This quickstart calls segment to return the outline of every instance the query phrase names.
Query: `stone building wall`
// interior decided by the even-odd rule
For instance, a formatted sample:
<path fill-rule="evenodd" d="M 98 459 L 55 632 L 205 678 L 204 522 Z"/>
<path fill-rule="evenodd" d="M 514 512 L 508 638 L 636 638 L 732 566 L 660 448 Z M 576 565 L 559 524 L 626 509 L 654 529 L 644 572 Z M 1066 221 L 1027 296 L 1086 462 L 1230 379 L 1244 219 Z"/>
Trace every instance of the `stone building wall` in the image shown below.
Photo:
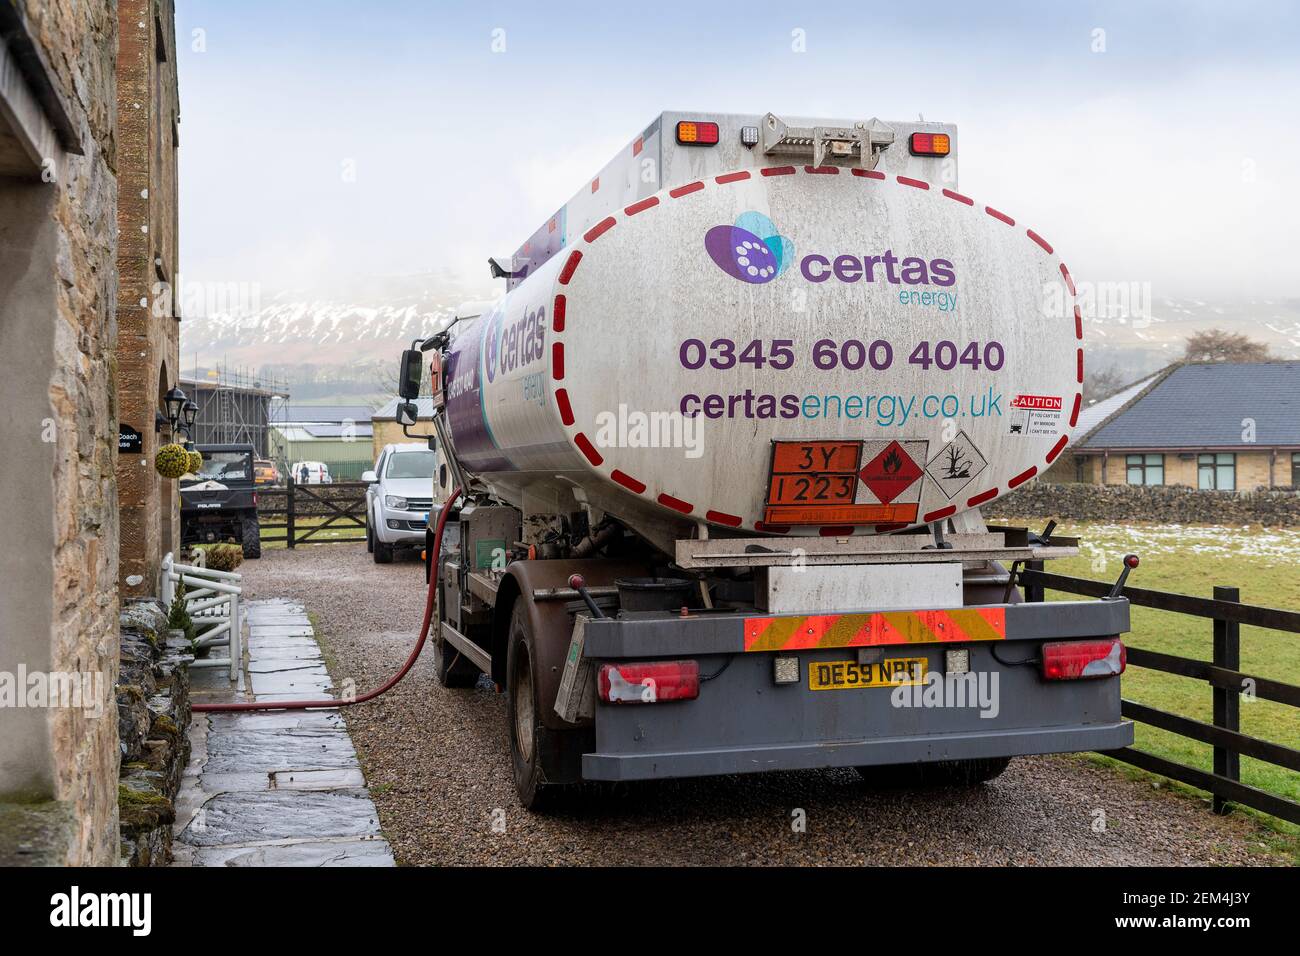
<path fill-rule="evenodd" d="M 1043 476 L 1048 482 L 1069 482 L 1080 481 L 1093 484 L 1127 485 L 1127 455 L 1121 451 L 1108 455 L 1064 455 Z M 1292 479 L 1291 452 L 1281 451 L 1275 457 L 1271 448 L 1257 451 L 1236 452 L 1236 489 L 1242 491 L 1289 487 Z M 1177 452 L 1164 453 L 1164 485 L 1198 488 L 1198 461 L 1196 452 L 1188 452 L 1186 460 Z"/>
<path fill-rule="evenodd" d="M 0 444 L 0 480 L 11 508 L 10 544 L 0 551 L 0 574 L 12 599 L 0 603 L 0 672 L 41 671 L 80 678 L 89 692 L 79 707 L 7 708 L 0 713 L 0 815 L 16 827 L 37 812 L 58 823 L 44 831 L 43 859 L 74 864 L 110 864 L 117 859 L 117 806 L 118 734 L 113 694 L 118 658 L 115 359 L 116 247 L 115 110 L 116 6 L 63 0 L 0 0 L 7 23 L 6 45 L 31 44 L 22 83 L 46 93 L 34 97 L 46 117 L 62 116 L 66 127 L 28 172 L 11 168 L 0 179 L 0 353 L 6 358 L 7 373 L 0 377 Z M 6 95 L 24 98 L 15 86 Z"/>
<path fill-rule="evenodd" d="M 121 528 L 119 579 L 123 596 L 132 598 L 156 594 L 161 557 L 179 545 L 178 492 L 175 483 L 161 478 L 151 465 L 157 449 L 172 438 L 166 426 L 160 434 L 154 431 L 155 412 L 163 409 L 162 396 L 179 381 L 178 299 L 172 292 L 177 279 L 177 153 L 179 113 L 176 67 L 174 9 L 172 0 L 121 0 L 118 4 L 119 44 L 117 80 L 119 204 L 118 289 L 118 409 L 121 421 L 143 433 L 142 454 L 121 454 L 117 467 Z"/>

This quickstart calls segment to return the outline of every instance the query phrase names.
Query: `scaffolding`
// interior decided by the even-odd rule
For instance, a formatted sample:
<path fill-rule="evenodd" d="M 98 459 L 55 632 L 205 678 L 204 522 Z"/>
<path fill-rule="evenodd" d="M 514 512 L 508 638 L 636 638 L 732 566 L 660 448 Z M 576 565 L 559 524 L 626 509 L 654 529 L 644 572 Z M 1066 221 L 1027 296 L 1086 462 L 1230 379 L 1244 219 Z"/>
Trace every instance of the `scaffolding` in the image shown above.
<path fill-rule="evenodd" d="M 256 375 L 253 370 L 238 366 L 234 368 L 224 364 L 209 368 L 202 368 L 196 365 L 190 373 L 181 375 L 181 387 L 199 407 L 190 435 L 196 444 L 252 444 L 259 458 L 268 458 L 270 449 L 269 432 L 272 421 L 272 401 L 289 399 L 288 383 L 275 377 Z"/>

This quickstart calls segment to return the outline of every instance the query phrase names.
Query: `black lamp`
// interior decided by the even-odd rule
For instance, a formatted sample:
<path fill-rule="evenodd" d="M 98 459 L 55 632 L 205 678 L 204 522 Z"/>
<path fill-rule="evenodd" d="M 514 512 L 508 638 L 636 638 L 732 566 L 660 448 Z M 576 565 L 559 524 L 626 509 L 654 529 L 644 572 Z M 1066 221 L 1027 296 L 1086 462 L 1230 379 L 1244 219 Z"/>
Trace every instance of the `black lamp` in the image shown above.
<path fill-rule="evenodd" d="M 167 412 L 167 417 L 173 427 L 181 416 L 183 407 L 187 400 L 185 393 L 177 387 L 173 387 L 165 394 L 164 401 Z"/>
<path fill-rule="evenodd" d="M 193 426 L 195 422 L 198 410 L 198 405 L 192 400 L 186 400 L 183 405 L 181 417 L 184 425 L 187 429 Z"/>

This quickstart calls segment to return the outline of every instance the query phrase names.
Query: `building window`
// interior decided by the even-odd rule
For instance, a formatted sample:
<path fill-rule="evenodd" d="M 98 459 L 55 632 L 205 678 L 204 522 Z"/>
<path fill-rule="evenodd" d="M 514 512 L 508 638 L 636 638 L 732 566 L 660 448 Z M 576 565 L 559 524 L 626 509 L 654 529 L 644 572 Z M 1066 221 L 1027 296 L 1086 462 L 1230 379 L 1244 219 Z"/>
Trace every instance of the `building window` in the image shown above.
<path fill-rule="evenodd" d="M 1294 488 L 1300 488 L 1300 452 L 1296 452 L 1292 454 L 1291 463 L 1291 486 Z"/>
<path fill-rule="evenodd" d="M 1160 454 L 1133 454 L 1126 456 L 1126 464 L 1127 484 L 1152 486 L 1164 484 L 1164 456 Z"/>
<path fill-rule="evenodd" d="M 1204 490 L 1235 490 L 1235 453 L 1206 453 L 1198 455 L 1198 488 Z"/>

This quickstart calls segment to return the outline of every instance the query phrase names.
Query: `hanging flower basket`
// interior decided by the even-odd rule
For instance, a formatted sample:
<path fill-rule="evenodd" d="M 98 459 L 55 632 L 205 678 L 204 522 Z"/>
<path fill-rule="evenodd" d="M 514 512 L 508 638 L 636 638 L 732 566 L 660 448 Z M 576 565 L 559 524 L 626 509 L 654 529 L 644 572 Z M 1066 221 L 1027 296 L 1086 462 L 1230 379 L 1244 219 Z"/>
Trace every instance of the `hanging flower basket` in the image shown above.
<path fill-rule="evenodd" d="M 196 451 L 187 452 L 189 460 L 188 467 L 188 472 L 195 475 L 199 474 L 202 468 L 203 462 L 202 454 Z"/>
<path fill-rule="evenodd" d="M 186 474 L 190 463 L 189 453 L 179 444 L 169 443 L 160 448 L 155 459 L 155 467 L 158 473 L 165 478 L 175 480 Z"/>

